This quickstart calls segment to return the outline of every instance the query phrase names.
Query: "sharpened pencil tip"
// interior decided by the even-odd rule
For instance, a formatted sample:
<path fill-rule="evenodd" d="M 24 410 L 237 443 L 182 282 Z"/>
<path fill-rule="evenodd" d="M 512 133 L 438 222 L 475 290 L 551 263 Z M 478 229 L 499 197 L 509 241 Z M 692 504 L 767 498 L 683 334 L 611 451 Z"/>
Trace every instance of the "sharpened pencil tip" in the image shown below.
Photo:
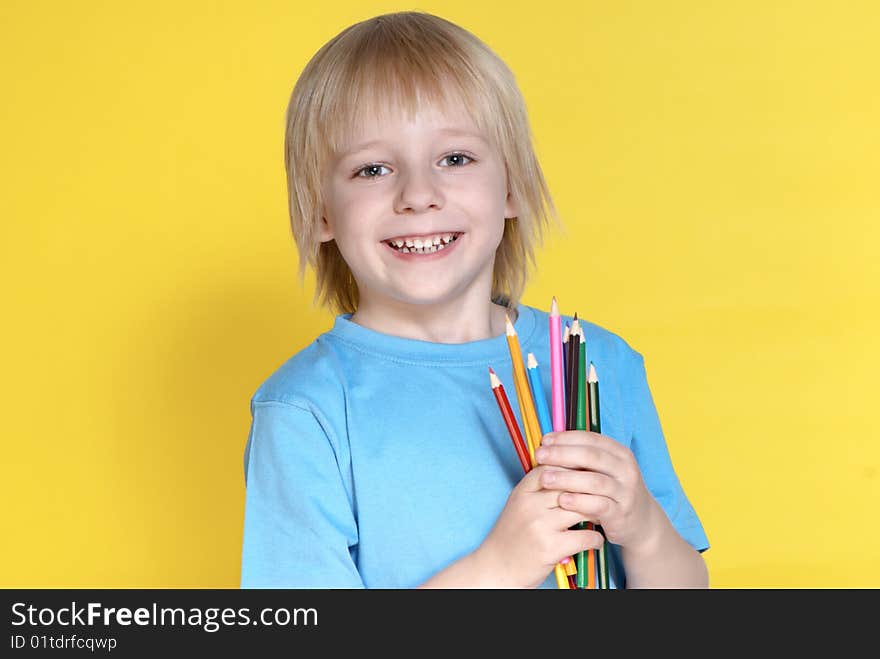
<path fill-rule="evenodd" d="M 490 380 L 491 388 L 494 389 L 501 386 L 501 382 L 497 375 L 490 368 Z"/>
<path fill-rule="evenodd" d="M 558 316 L 559 314 L 559 310 L 556 298 L 553 296 L 552 298 L 550 314 L 552 316 Z"/>
<path fill-rule="evenodd" d="M 527 365 L 529 369 L 537 368 L 538 363 L 533 353 L 529 352 L 527 354 Z"/>
<path fill-rule="evenodd" d="M 495 373 L 491 366 L 489 367 L 488 368 L 489 373 L 493 374 Z"/>
<path fill-rule="evenodd" d="M 517 334 L 515 328 L 510 320 L 509 315 L 505 314 L 506 322 L 506 332 L 507 336 L 516 336 Z"/>
<path fill-rule="evenodd" d="M 593 383 L 598 382 L 598 380 L 595 368 L 593 362 L 590 362 L 590 367 L 589 371 L 588 382 Z"/>

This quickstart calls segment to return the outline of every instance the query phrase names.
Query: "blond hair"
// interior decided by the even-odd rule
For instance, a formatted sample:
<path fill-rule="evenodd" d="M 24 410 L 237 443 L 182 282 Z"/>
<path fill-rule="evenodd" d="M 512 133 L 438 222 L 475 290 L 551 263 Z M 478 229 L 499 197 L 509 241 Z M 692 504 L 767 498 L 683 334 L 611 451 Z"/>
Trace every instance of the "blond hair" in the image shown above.
<path fill-rule="evenodd" d="M 463 28 L 431 14 L 416 11 L 385 14 L 351 25 L 322 46 L 306 65 L 294 87 L 286 112 L 285 155 L 291 230 L 299 252 L 299 276 L 302 283 L 307 264 L 316 271 L 315 300 L 337 313 L 355 313 L 359 300 L 357 285 L 334 240 L 319 241 L 323 203 L 321 181 L 328 161 L 341 148 L 358 115 L 381 112 L 389 106 L 405 110 L 411 119 L 422 100 L 446 105 L 459 99 L 472 109 L 474 123 L 493 139 L 504 159 L 510 193 L 519 213 L 516 218 L 507 219 L 495 260 L 491 299 L 513 311 L 518 305 L 527 280 L 529 264 L 535 265 L 534 248 L 543 242 L 543 229 L 549 219 L 559 220 L 534 149 L 524 100 L 509 68 L 485 43 Z"/>

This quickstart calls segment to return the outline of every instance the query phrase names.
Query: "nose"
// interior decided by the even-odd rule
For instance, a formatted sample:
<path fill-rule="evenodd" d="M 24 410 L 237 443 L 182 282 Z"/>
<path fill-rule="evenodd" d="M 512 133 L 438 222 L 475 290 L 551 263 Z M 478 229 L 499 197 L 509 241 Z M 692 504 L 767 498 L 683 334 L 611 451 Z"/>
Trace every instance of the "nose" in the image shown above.
<path fill-rule="evenodd" d="M 395 201 L 395 212 L 400 213 L 417 213 L 432 209 L 437 210 L 443 208 L 443 194 L 430 172 L 411 171 L 398 179 L 400 183 L 400 188 Z"/>

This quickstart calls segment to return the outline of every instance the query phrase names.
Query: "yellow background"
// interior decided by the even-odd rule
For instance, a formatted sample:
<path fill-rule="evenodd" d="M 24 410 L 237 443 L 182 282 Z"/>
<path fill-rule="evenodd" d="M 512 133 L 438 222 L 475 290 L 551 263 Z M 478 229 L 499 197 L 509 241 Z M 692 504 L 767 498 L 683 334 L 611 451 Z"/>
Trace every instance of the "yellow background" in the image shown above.
<path fill-rule="evenodd" d="M 705 555 L 714 587 L 879 587 L 880 583 L 877 386 L 880 321 L 880 119 L 880 8 L 874 1 L 602 2 L 332 2 L 61 2 L 5 0 L 0 5 L 2 282 L 3 542 L 0 546 L 0 585 L 8 587 L 238 587 L 244 495 L 242 454 L 250 422 L 249 397 L 265 377 L 332 323 L 330 313 L 312 307 L 312 272 L 301 289 L 296 280 L 296 255 L 287 224 L 283 152 L 284 109 L 299 71 L 321 44 L 353 22 L 387 11 L 417 8 L 442 15 L 479 35 L 511 66 L 527 99 L 539 156 L 567 230 L 546 242 L 523 302 L 547 309 L 554 294 L 566 314 L 575 312 L 621 335 L 645 356 L 649 378 L 677 471 L 706 528 L 713 548 Z"/>

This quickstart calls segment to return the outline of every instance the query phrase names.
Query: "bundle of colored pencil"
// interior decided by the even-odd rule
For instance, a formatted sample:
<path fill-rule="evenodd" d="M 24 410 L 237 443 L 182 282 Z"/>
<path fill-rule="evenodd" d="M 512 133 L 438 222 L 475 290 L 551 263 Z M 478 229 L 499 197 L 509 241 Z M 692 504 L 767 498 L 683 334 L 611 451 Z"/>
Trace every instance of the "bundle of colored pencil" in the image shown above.
<path fill-rule="evenodd" d="M 561 318 L 555 296 L 552 301 L 549 320 L 551 375 L 551 413 L 548 408 L 538 369 L 539 365 L 533 353 L 528 353 L 528 369 L 524 368 L 520 345 L 513 324 L 507 318 L 507 342 L 513 364 L 513 374 L 516 396 L 525 433 L 524 439 L 500 379 L 490 366 L 490 383 L 524 473 L 537 465 L 534 455 L 545 433 L 569 430 L 587 430 L 587 415 L 589 415 L 589 431 L 600 432 L 598 386 L 594 365 L 590 362 L 589 391 L 586 380 L 586 347 L 583 343 L 583 332 L 575 315 L 571 326 L 562 338 Z M 594 589 L 609 588 L 607 550 L 604 543 L 598 554 L 598 570 L 596 551 L 580 552 L 576 558 L 556 565 L 554 571 L 558 589 Z M 576 528 L 594 529 L 593 522 L 580 522 Z"/>

